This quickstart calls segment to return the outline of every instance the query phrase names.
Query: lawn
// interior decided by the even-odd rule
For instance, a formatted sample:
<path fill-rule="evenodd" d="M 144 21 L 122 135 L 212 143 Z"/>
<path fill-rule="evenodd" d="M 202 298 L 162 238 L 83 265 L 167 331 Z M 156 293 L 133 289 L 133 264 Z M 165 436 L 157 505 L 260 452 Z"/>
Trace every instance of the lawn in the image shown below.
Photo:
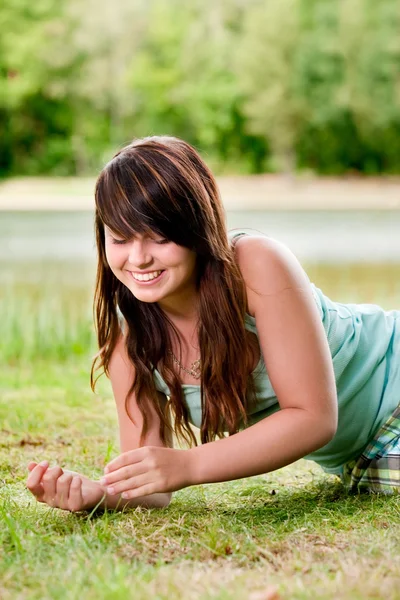
<path fill-rule="evenodd" d="M 0 374 L 0 596 L 1 600 L 93 599 L 134 600 L 266 599 L 269 586 L 277 586 L 281 599 L 400 599 L 400 496 L 347 495 L 335 477 L 326 475 L 315 465 L 305 460 L 267 475 L 229 483 L 195 487 L 175 493 L 170 507 L 160 510 L 136 509 L 120 513 L 72 514 L 38 504 L 24 487 L 28 461 L 46 459 L 97 479 L 105 463 L 118 453 L 116 417 L 109 382 L 101 377 L 96 395 L 91 393 L 88 378 L 94 343 L 90 319 L 89 288 L 17 284 L 2 289 L 0 308 L 3 316 L 0 328 L 2 370 Z M 389 306 L 400 306 L 394 266 L 387 280 L 387 287 L 377 286 L 380 298 L 366 292 L 374 287 L 359 277 L 358 287 L 367 301 L 384 298 Z M 325 288 L 335 279 L 334 271 L 310 273 Z M 346 274 L 343 285 L 349 286 L 355 277 Z M 379 274 L 369 271 L 368 281 L 377 281 Z M 330 290 L 335 299 L 340 291 Z"/>

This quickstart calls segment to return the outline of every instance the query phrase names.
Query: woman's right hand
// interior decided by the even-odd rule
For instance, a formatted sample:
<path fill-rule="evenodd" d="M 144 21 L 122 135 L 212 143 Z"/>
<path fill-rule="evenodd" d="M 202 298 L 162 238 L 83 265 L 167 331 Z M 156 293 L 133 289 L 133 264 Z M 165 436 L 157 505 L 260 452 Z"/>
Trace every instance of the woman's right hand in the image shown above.
<path fill-rule="evenodd" d="M 105 494 L 104 488 L 97 482 L 91 480 L 84 476 L 72 471 L 63 470 L 60 466 L 56 466 L 49 468 L 49 464 L 46 460 L 38 464 L 34 462 L 29 463 L 28 468 L 30 472 L 26 483 L 27 487 L 39 502 L 45 503 L 52 507 L 58 508 L 74 512 L 94 508 L 101 501 Z"/>

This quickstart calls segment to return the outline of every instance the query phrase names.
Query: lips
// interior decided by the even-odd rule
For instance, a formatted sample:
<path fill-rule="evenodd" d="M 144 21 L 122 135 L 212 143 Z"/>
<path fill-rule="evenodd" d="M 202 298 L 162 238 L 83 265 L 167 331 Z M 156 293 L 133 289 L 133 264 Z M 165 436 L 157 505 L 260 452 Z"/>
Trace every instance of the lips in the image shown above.
<path fill-rule="evenodd" d="M 157 270 L 152 272 L 142 273 L 134 272 L 130 271 L 130 275 L 137 284 L 144 285 L 149 285 L 159 281 L 165 271 L 163 270 Z"/>
<path fill-rule="evenodd" d="M 159 276 L 162 272 L 162 270 L 158 270 L 156 271 L 148 272 L 144 273 L 140 273 L 132 272 L 132 275 L 135 280 L 140 281 L 148 281 L 153 280 Z"/>

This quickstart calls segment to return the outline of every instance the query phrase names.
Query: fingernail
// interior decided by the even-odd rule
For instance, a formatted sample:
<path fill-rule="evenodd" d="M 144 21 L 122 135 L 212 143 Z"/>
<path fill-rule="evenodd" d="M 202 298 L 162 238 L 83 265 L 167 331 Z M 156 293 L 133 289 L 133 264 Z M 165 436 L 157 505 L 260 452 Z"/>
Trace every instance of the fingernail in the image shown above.
<path fill-rule="evenodd" d="M 128 498 L 129 496 L 130 495 L 126 492 L 125 492 L 120 495 L 124 498 Z"/>
<path fill-rule="evenodd" d="M 107 479 L 105 478 L 101 478 L 100 481 L 101 485 L 105 485 L 103 486 L 107 485 Z"/>
<path fill-rule="evenodd" d="M 107 467 L 104 468 L 104 472 L 106 475 L 109 471 L 109 468 Z"/>
<path fill-rule="evenodd" d="M 107 491 L 110 495 L 113 495 L 115 493 L 115 489 L 113 487 L 109 487 L 108 486 Z"/>
<path fill-rule="evenodd" d="M 45 460 L 45 461 L 40 462 L 39 465 L 40 466 L 47 466 L 49 464 L 48 461 Z"/>

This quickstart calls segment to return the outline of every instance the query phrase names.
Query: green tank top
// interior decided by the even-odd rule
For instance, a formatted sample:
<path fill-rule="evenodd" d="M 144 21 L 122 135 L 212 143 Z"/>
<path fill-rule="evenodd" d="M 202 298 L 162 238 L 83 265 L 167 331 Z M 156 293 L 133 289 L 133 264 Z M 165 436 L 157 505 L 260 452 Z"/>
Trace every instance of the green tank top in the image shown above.
<path fill-rule="evenodd" d="M 400 311 L 385 311 L 379 306 L 368 304 L 343 304 L 332 301 L 311 283 L 313 294 L 326 334 L 331 353 L 336 380 L 339 418 L 337 431 L 334 437 L 328 444 L 304 458 L 318 462 L 326 472 L 340 474 L 343 464 L 358 457 L 382 425 L 400 403 Z M 256 396 L 256 400 L 249 413 L 249 426 L 280 410 L 278 400 L 270 382 L 262 356 L 253 373 Z M 188 408 L 190 422 L 197 427 L 201 427 L 202 415 L 200 386 L 183 384 L 184 398 Z M 168 396 L 170 391 L 159 372 L 154 370 L 155 387 Z M 245 320 L 246 329 L 258 335 L 255 319 L 246 313 Z"/>

